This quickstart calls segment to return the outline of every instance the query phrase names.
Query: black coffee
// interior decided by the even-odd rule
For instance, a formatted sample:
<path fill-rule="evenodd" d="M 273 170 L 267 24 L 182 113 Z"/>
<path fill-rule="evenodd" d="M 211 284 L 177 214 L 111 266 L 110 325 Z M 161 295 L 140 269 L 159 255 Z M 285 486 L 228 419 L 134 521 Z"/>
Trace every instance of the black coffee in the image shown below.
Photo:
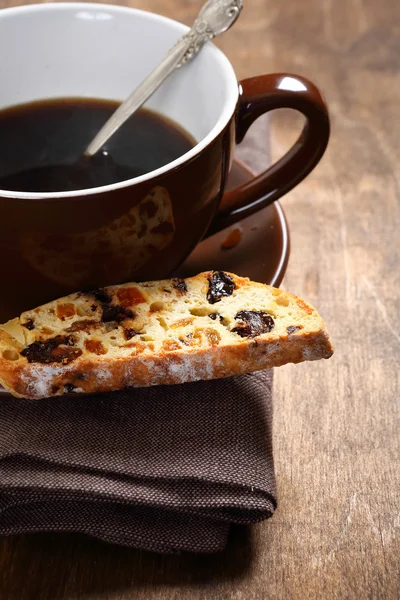
<path fill-rule="evenodd" d="M 141 109 L 126 122 L 93 158 L 82 158 L 85 148 L 118 106 L 116 102 L 93 99 L 65 99 L 61 100 L 49 100 L 22 105 L 0 111 L 0 189 L 27 192 L 49 192 L 68 191 L 107 185 L 133 178 L 162 167 L 183 155 L 195 145 L 194 139 L 177 124 L 152 111 Z"/>

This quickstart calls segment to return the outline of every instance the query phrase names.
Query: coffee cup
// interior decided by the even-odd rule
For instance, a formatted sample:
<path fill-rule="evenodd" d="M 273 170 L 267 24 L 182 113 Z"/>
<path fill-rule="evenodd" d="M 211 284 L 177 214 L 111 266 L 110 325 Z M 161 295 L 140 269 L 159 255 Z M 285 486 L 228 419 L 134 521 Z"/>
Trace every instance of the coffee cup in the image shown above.
<path fill-rule="evenodd" d="M 231 64 L 221 51 L 209 42 L 193 62 L 174 73 L 148 102 L 148 106 L 178 124 L 194 138 L 195 144 L 184 154 L 166 165 L 134 178 L 111 184 L 70 191 L 46 192 L 0 190 L 0 275 L 1 281 L 0 320 L 5 320 L 39 304 L 80 289 L 92 289 L 131 280 L 155 279 L 169 276 L 203 237 L 237 222 L 275 201 L 299 183 L 316 165 L 325 151 L 329 136 L 329 119 L 325 102 L 314 84 L 300 76 L 284 73 L 263 75 L 238 82 Z M 0 11 L 0 109 L 45 99 L 74 98 L 96 98 L 122 101 L 162 59 L 170 47 L 188 30 L 186 26 L 156 14 L 119 6 L 78 3 L 18 6 Z M 225 186 L 232 163 L 235 146 L 243 140 L 249 127 L 262 114 L 283 107 L 300 111 L 307 121 L 298 140 L 285 156 L 260 175 L 236 189 L 225 192 Z"/>

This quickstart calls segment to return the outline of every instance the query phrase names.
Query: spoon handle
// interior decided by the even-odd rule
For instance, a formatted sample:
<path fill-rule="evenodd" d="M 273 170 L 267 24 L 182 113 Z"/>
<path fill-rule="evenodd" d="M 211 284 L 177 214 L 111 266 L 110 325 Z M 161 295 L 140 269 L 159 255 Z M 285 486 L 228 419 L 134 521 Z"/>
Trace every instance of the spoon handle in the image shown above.
<path fill-rule="evenodd" d="M 241 0 L 208 0 L 200 12 L 189 32 L 183 35 L 169 51 L 163 60 L 145 79 L 116 110 L 94 138 L 85 151 L 85 156 L 93 156 L 126 120 L 145 103 L 171 74 L 194 58 L 206 42 L 228 29 L 236 19 L 241 9 Z M 221 21 L 221 8 L 223 12 Z"/>

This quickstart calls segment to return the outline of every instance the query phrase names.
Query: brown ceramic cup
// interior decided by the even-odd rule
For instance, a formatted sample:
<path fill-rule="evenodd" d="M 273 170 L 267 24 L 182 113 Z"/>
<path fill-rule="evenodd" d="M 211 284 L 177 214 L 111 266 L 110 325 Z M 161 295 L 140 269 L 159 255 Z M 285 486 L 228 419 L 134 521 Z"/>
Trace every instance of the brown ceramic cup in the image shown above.
<path fill-rule="evenodd" d="M 87 289 L 134 280 L 161 278 L 169 275 L 188 255 L 204 236 L 233 224 L 275 201 L 299 183 L 316 165 L 325 151 L 329 136 L 329 120 L 326 105 L 317 88 L 303 77 L 287 74 L 262 75 L 238 83 L 229 60 L 215 47 L 208 43 L 193 63 L 174 74 L 149 102 L 149 106 L 177 122 L 197 140 L 196 146 L 174 162 L 138 178 L 105 187 L 58 193 L 19 193 L 0 190 L 0 273 L 2 288 L 0 303 L 0 322 L 15 316 L 23 310 L 78 289 Z M 122 100 L 162 58 L 167 50 L 187 28 L 178 23 L 154 14 L 117 6 L 70 3 L 27 6 L 0 11 L 0 65 L 2 73 L 0 108 L 46 98 L 83 97 L 83 96 Z M 305 126 L 298 140 L 285 156 L 261 175 L 238 188 L 224 193 L 236 143 L 241 143 L 250 125 L 261 115 L 281 107 L 297 109 L 306 117 Z M 21 38 L 27 51 L 21 53 Z"/>

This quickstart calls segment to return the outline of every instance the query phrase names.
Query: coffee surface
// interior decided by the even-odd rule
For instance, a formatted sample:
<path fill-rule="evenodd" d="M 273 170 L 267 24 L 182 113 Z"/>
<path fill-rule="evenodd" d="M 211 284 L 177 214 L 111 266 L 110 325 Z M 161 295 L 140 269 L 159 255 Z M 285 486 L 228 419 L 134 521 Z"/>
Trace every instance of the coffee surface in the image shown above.
<path fill-rule="evenodd" d="M 119 105 L 117 102 L 94 99 L 75 98 L 43 101 L 17 106 L 0 111 L 0 189 L 25 192 L 62 192 L 104 186 L 140 176 L 166 165 L 189 151 L 195 144 L 195 140 L 179 125 L 155 112 L 142 108 L 126 122 L 94 157 L 82 158 L 85 148 Z"/>

